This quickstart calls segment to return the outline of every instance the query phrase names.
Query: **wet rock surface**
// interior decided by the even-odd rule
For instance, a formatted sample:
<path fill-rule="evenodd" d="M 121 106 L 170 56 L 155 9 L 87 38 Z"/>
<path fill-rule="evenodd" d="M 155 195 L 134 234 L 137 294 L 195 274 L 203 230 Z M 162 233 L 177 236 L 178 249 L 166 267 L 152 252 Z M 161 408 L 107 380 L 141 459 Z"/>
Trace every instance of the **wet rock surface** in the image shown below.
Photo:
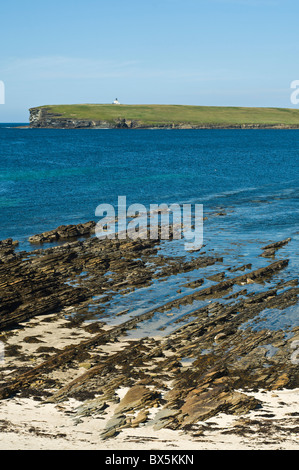
<path fill-rule="evenodd" d="M 51 243 L 52 242 L 70 239 L 74 239 L 80 237 L 89 236 L 95 232 L 95 228 L 96 224 L 93 220 L 85 223 L 74 225 L 64 225 L 60 226 L 56 229 L 29 237 L 29 242 L 33 244 Z"/>
<path fill-rule="evenodd" d="M 264 250 L 261 256 L 266 257 L 274 257 L 276 253 L 277 249 L 278 250 L 287 244 L 291 241 L 291 238 L 287 238 L 287 239 L 277 242 L 271 243 L 266 246 L 265 245 L 262 249 Z"/>
<path fill-rule="evenodd" d="M 33 243 L 64 240 L 63 244 L 49 248 L 39 248 L 29 252 L 17 251 L 17 243 L 10 239 L 0 242 L 0 340 L 4 343 L 5 360 L 0 369 L 0 399 L 26 395 L 48 403 L 60 403 L 73 397 L 82 402 L 76 413 L 76 420 L 86 416 L 108 419 L 101 437 L 108 440 L 126 428 L 152 425 L 157 430 L 164 428 L 192 432 L 196 424 L 222 413 L 237 415 L 262 407 L 262 402 L 249 394 L 254 390 L 276 390 L 299 388 L 298 364 L 294 358 L 294 341 L 299 341 L 299 327 L 290 324 L 288 329 L 263 327 L 263 312 L 272 311 L 282 317 L 288 309 L 297 308 L 299 291 L 297 275 L 287 281 L 281 276 L 289 264 L 289 259 L 262 257 L 265 265 L 256 267 L 249 263 L 232 266 L 225 264 L 225 257 L 199 250 L 184 257 L 163 254 L 158 240 L 102 240 L 92 237 L 76 241 L 74 236 L 91 235 L 93 227 L 80 225 L 67 228 L 60 228 L 32 238 Z M 115 312 L 119 299 L 147 289 L 157 290 L 171 278 L 180 279 L 179 289 L 151 302 L 140 310 L 140 304 L 134 305 L 134 297 L 125 309 Z M 292 241 L 288 239 L 263 246 L 262 253 L 275 252 Z M 158 319 L 165 319 L 159 333 L 150 335 L 145 327 Z M 170 322 L 171 332 L 163 333 Z"/>

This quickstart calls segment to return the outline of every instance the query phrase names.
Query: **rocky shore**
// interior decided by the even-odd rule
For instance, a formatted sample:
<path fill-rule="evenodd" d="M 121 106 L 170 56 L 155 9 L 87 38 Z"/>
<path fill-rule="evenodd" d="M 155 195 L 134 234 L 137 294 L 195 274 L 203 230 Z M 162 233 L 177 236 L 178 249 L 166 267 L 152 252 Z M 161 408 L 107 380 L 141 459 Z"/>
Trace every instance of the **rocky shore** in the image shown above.
<path fill-rule="evenodd" d="M 261 425 L 259 431 L 264 441 L 271 440 L 273 422 L 265 410 L 261 392 L 273 394 L 299 388 L 298 364 L 294 354 L 294 345 L 299 339 L 299 327 L 291 326 L 288 331 L 265 327 L 253 328 L 261 323 L 263 311 L 272 311 L 282 315 L 289 309 L 298 307 L 298 275 L 286 281 L 280 276 L 289 265 L 289 260 L 279 256 L 281 248 L 291 243 L 291 238 L 266 244 L 261 248 L 260 259 L 264 260 L 264 266 L 256 268 L 251 264 L 224 265 L 225 256 L 212 255 L 205 247 L 184 257 L 164 254 L 161 240 L 100 240 L 93 236 L 94 222 L 83 224 L 65 226 L 31 237 L 32 251 L 21 251 L 16 241 L 10 239 L 0 242 L 0 339 L 4 346 L 4 359 L 0 365 L 0 409 L 14 400 L 34 400 L 39 406 L 60 408 L 63 415 L 72 399 L 78 404 L 70 412 L 74 428 L 84 422 L 101 423 L 97 429 L 99 441 L 104 443 L 131 430 L 150 428 L 158 434 L 165 432 L 181 432 L 199 446 L 205 435 L 205 423 L 222 415 L 243 417 L 233 429 L 236 434 L 249 437 L 256 422 L 248 417 L 251 412 L 259 413 Z M 134 305 L 134 292 L 158 289 L 168 278 L 181 276 L 182 283 L 177 292 L 168 292 L 161 303 L 158 298 L 140 311 L 139 305 Z M 287 437 L 292 439 L 298 430 L 298 413 L 294 412 L 289 415 L 287 429 L 276 421 L 277 446 Z M 118 299 L 132 295 L 132 301 L 128 309 L 115 311 Z M 148 334 L 149 325 L 160 322 L 160 334 Z M 10 421 L 1 421 L 1 432 L 12 432 Z M 46 249 L 42 243 L 54 243 Z M 167 244 L 176 243 L 170 239 Z"/>

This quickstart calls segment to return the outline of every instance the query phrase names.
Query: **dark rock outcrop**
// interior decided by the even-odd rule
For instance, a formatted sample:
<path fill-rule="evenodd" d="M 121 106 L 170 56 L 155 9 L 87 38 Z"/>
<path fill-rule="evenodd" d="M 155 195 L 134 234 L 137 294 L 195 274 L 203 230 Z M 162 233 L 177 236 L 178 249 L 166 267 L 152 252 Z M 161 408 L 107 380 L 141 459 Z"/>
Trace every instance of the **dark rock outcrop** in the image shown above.
<path fill-rule="evenodd" d="M 96 223 L 91 221 L 85 223 L 74 225 L 75 224 L 66 225 L 62 225 L 53 230 L 45 232 L 29 237 L 29 242 L 33 244 L 37 244 L 46 243 L 64 240 L 73 239 L 80 237 L 85 237 L 95 233 L 95 229 Z"/>

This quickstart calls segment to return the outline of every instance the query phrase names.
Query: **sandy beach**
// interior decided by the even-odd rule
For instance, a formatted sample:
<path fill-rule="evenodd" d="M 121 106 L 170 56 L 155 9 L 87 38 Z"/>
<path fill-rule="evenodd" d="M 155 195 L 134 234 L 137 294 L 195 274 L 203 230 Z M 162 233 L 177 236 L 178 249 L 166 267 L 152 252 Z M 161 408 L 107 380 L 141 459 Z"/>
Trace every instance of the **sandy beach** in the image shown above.
<path fill-rule="evenodd" d="M 109 440 L 102 441 L 100 435 L 105 425 L 105 420 L 101 417 L 90 417 L 80 418 L 80 422 L 76 424 L 76 411 L 82 403 L 72 399 L 62 404 L 43 403 L 30 399 L 16 397 L 12 399 L 1 402 L 0 407 L 1 418 L 0 425 L 0 449 L 13 450 L 166 450 L 298 450 L 298 389 L 290 391 L 282 390 L 274 393 L 261 391 L 254 395 L 264 403 L 260 410 L 237 416 L 221 414 L 206 421 L 197 423 L 198 431 L 192 436 L 180 431 L 175 431 L 164 429 L 157 432 L 152 426 L 146 425 L 133 429 L 125 429 L 117 436 Z M 155 414 L 159 410 L 154 408 L 151 413 Z"/>

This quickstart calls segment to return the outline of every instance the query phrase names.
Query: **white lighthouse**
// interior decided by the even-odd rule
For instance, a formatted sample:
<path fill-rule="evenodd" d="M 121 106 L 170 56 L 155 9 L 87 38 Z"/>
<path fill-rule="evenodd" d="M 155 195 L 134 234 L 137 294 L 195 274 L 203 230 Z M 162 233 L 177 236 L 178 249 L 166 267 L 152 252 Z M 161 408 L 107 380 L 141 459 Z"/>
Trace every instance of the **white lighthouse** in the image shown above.
<path fill-rule="evenodd" d="M 119 105 L 120 103 L 117 98 L 116 98 L 113 103 L 114 104 Z"/>

